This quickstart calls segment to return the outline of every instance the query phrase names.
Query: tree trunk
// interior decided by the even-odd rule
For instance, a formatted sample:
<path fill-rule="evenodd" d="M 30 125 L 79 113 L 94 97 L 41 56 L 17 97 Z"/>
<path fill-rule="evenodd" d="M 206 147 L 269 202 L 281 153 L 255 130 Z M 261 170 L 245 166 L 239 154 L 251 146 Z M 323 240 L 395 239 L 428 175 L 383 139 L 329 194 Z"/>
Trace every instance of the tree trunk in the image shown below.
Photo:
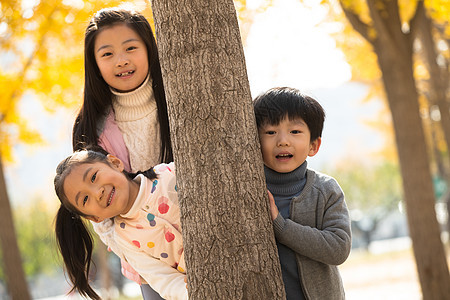
<path fill-rule="evenodd" d="M 433 38 L 433 31 L 434 29 L 432 21 L 426 14 L 423 5 L 418 7 L 418 14 L 420 19 L 419 36 L 421 40 L 424 53 L 424 57 L 430 76 L 430 88 L 429 97 L 430 105 L 437 105 L 440 112 L 440 121 L 438 124 L 442 129 L 447 147 L 448 160 L 450 163 L 450 108 L 447 93 L 450 84 L 449 77 L 449 71 L 447 60 L 442 67 L 437 63 L 439 54 L 436 48 L 436 44 Z M 450 170 L 442 168 L 446 164 L 437 165 L 447 184 L 450 188 Z M 450 192 L 447 192 L 443 199 L 447 206 L 447 211 L 450 212 Z M 450 216 L 447 221 L 447 230 L 450 234 Z M 437 163 L 439 163 L 439 157 L 440 153 L 438 151 L 436 158 Z M 435 122 L 433 119 L 431 122 Z"/>
<path fill-rule="evenodd" d="M 418 95 L 413 75 L 412 58 L 412 44 L 413 33 L 403 33 L 399 13 L 399 7 L 396 0 L 366 0 L 372 21 L 370 25 L 363 23 L 359 17 L 341 0 L 341 5 L 347 18 L 355 30 L 359 32 L 374 48 L 382 75 L 383 82 L 392 117 L 403 183 L 403 188 L 410 234 L 413 244 L 413 248 L 424 300 L 433 299 L 447 299 L 450 294 L 450 279 L 445 252 L 440 236 L 440 231 L 435 212 L 435 201 L 427 150 L 425 144 L 425 137 L 419 110 Z M 410 32 L 417 30 L 417 13 L 410 22 Z M 423 2 L 419 0 L 418 9 L 422 6 Z"/>
<path fill-rule="evenodd" d="M 446 299 L 450 293 L 450 278 L 444 249 L 440 236 L 440 229 L 436 218 L 435 205 L 435 200 L 422 122 L 419 111 L 418 99 L 412 74 L 412 68 L 402 68 L 400 63 L 396 63 L 379 54 L 380 66 L 382 70 L 393 68 L 398 70 L 389 72 L 383 71 L 383 79 L 387 96 L 393 119 L 397 148 L 400 162 L 410 235 L 412 239 L 418 272 L 423 294 L 423 299 Z M 405 60 L 401 55 L 396 55 L 395 61 Z"/>
<path fill-rule="evenodd" d="M 378 33 L 386 31 L 386 35 L 380 34 L 373 43 L 375 51 L 378 57 L 378 62 L 383 75 L 383 81 L 393 121 L 397 148 L 403 181 L 403 186 L 410 234 L 413 244 L 413 248 L 423 295 L 423 299 L 447 299 L 450 294 L 450 279 L 445 252 L 440 236 L 440 230 L 435 211 L 435 201 L 425 137 L 419 110 L 418 96 L 413 75 L 412 56 L 412 40 L 401 31 L 400 20 L 398 16 L 398 6 L 392 4 L 393 1 L 385 1 L 385 7 L 373 5 L 371 9 L 371 15 Z"/>
<path fill-rule="evenodd" d="M 436 48 L 436 44 L 433 38 L 433 34 L 434 28 L 431 19 L 427 16 L 423 5 L 418 6 L 418 15 L 420 23 L 418 27 L 418 35 L 421 41 L 424 54 L 423 57 L 429 73 L 430 77 L 429 99 L 430 105 L 437 105 L 439 109 L 441 118 L 439 124 L 441 125 L 448 151 L 447 151 L 449 160 L 450 162 L 450 110 L 447 93 L 450 84 L 449 77 L 449 72 L 447 63 L 441 66 L 438 63 L 439 52 Z M 446 175 L 445 179 L 450 183 L 449 173 L 448 171 L 443 175 Z"/>
<path fill-rule="evenodd" d="M 28 288 L 28 286 L 22 266 L 22 262 L 16 237 L 12 214 L 7 192 L 6 182 L 4 176 L 1 155 L 0 158 L 0 242 L 2 251 L 2 255 L 8 292 L 12 300 L 24 300 L 31 299 Z"/>
<path fill-rule="evenodd" d="M 111 273 L 108 261 L 108 252 L 106 247 L 102 243 L 97 250 L 97 256 L 99 268 L 100 272 L 96 272 L 100 278 L 102 300 L 108 300 L 113 299 L 112 294 L 112 282 Z"/>
<path fill-rule="evenodd" d="M 195 0 L 181 2 L 177 0 L 153 0 L 152 5 L 155 20 L 157 39 L 168 106 L 172 141 L 177 169 L 177 179 L 179 190 L 190 299 L 281 299 L 285 298 L 280 266 L 269 211 L 263 168 L 245 63 L 235 9 L 232 0 L 223 1 Z"/>

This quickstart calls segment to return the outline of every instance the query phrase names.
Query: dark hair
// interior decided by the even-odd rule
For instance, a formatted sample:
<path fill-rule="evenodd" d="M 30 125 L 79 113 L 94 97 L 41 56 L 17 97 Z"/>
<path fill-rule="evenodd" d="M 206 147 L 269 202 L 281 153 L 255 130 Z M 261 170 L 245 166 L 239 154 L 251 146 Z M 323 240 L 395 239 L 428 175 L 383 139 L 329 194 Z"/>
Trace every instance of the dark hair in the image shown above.
<path fill-rule="evenodd" d="M 85 148 L 88 145 L 98 145 L 97 122 L 108 112 L 108 108 L 112 105 L 112 94 L 108 85 L 102 77 L 96 62 L 94 52 L 95 41 L 98 34 L 102 29 L 110 27 L 117 24 L 124 23 L 136 32 L 142 39 L 146 45 L 149 65 L 149 70 L 152 81 L 153 91 L 156 101 L 161 139 L 160 152 L 160 161 L 168 163 L 173 161 L 173 157 L 171 144 L 166 100 L 165 95 L 156 43 L 150 24 L 142 14 L 130 10 L 113 8 L 99 10 L 90 21 L 85 33 L 84 59 L 85 75 L 84 100 L 73 127 L 72 145 L 74 151 Z"/>
<path fill-rule="evenodd" d="M 73 168 L 82 164 L 99 162 L 109 164 L 106 151 L 81 150 L 73 153 L 58 164 L 54 181 L 55 191 L 61 203 L 60 207 L 57 213 L 55 223 L 55 230 L 56 238 L 59 250 L 63 258 L 66 270 L 73 285 L 72 291 L 77 290 L 81 295 L 95 299 L 101 299 L 92 288 L 89 283 L 89 276 L 90 266 L 93 248 L 93 238 L 84 221 L 81 217 L 88 217 L 73 206 L 68 200 L 63 188 L 65 179 L 69 175 Z M 144 172 L 138 172 L 153 180 L 157 176 L 152 168 Z M 130 180 L 138 174 L 129 173 L 124 171 L 124 173 Z"/>
<path fill-rule="evenodd" d="M 253 101 L 257 127 L 259 128 L 267 124 L 274 125 L 278 125 L 283 119 L 287 117 L 291 120 L 294 120 L 300 118 L 306 123 L 311 133 L 311 142 L 321 137 L 325 118 L 325 113 L 323 108 L 316 100 L 309 96 L 303 94 L 298 90 L 294 88 L 284 87 L 277 87 L 269 90 L 255 98 L 254 103 Z"/>

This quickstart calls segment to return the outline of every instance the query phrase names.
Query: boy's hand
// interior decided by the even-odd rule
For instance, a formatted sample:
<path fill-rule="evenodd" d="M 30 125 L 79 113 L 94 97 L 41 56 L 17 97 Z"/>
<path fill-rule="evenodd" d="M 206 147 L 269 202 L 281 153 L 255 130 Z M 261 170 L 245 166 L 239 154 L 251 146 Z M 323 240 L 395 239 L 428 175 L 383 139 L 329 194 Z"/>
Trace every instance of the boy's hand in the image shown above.
<path fill-rule="evenodd" d="M 269 200 L 270 204 L 270 209 L 272 220 L 272 221 L 275 220 L 279 213 L 277 206 L 276 206 L 274 198 L 270 191 L 268 191 Z"/>

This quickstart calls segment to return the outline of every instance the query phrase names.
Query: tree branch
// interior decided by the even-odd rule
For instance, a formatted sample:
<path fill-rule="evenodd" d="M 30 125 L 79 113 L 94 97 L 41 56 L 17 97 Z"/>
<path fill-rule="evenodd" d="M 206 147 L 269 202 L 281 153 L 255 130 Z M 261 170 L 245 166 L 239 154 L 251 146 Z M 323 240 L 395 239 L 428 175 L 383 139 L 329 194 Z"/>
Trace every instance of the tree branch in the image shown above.
<path fill-rule="evenodd" d="M 361 20 L 358 15 L 354 13 L 351 9 L 346 7 L 342 0 L 339 1 L 339 2 L 344 13 L 347 19 L 355 30 L 365 39 L 369 42 L 372 43 L 371 39 L 369 35 L 369 26 L 363 22 Z"/>
<path fill-rule="evenodd" d="M 42 25 L 41 24 L 41 29 L 44 28 L 42 35 L 39 38 L 35 48 L 33 52 L 26 60 L 22 68 L 22 69 L 16 77 L 19 78 L 18 82 L 15 86 L 19 87 L 12 91 L 11 96 L 10 96 L 5 109 L 4 112 L 0 114 L 0 125 L 4 120 L 9 112 L 13 107 L 14 100 L 21 95 L 20 87 L 23 86 L 23 82 L 25 81 L 26 74 L 28 70 L 31 66 L 36 56 L 43 46 L 48 33 L 48 29 L 50 28 L 53 21 L 52 18 L 53 14 L 59 9 L 56 7 L 54 7 L 46 18 L 46 22 Z"/>
<path fill-rule="evenodd" d="M 414 15 L 410 21 L 410 26 L 409 24 L 410 30 L 410 35 L 412 40 L 416 37 L 417 37 L 419 29 L 420 23 L 421 15 L 425 15 L 425 10 L 423 0 L 419 0 L 417 4 L 416 10 Z"/>
<path fill-rule="evenodd" d="M 367 6 L 368 4 L 370 14 L 373 21 L 374 27 L 376 29 L 378 38 L 379 37 L 383 37 L 388 39 L 390 44 L 395 44 L 395 40 L 393 37 L 391 32 L 387 26 L 387 21 L 384 20 L 388 18 L 383 18 L 382 15 L 381 6 L 380 2 L 376 2 L 381 0 L 367 0 Z M 382 5 L 384 6 L 387 4 L 383 0 Z M 389 15 L 386 10 L 387 17 Z M 394 0 L 392 1 L 396 1 L 398 0 Z"/>

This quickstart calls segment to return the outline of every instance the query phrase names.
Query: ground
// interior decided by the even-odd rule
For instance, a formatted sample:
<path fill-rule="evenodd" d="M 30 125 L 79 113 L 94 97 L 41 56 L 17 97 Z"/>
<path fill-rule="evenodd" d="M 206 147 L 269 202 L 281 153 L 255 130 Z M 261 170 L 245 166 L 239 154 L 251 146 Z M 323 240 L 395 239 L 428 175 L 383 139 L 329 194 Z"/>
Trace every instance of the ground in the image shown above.
<path fill-rule="evenodd" d="M 416 267 L 410 242 L 408 238 L 392 240 L 372 243 L 370 251 L 353 249 L 347 261 L 339 267 L 344 284 L 346 295 L 346 300 L 377 300 L 381 299 L 386 300 L 421 300 L 422 298 Z M 139 288 L 133 283 L 128 286 L 128 297 L 123 295 L 121 296 L 112 297 L 113 300 L 141 300 Z M 50 300 L 83 299 L 80 297 L 73 297 L 61 296 L 44 300 Z M 445 247 L 450 267 L 450 246 L 448 243 Z"/>
<path fill-rule="evenodd" d="M 344 284 L 346 295 L 346 300 L 377 300 L 381 299 L 386 300 L 421 300 L 422 296 L 412 249 L 407 239 L 391 240 L 384 243 L 374 243 L 371 252 L 363 250 L 353 250 L 345 263 L 339 267 Z M 121 300 L 131 300 L 140 299 L 139 298 L 122 298 Z M 446 250 L 450 260 L 450 250 L 447 245 Z"/>
<path fill-rule="evenodd" d="M 378 254 L 372 254 L 368 252 L 352 252 L 349 258 L 340 268 L 341 275 L 343 279 L 347 300 L 356 300 L 363 299 L 368 300 L 373 299 L 418 300 L 422 299 L 421 292 L 414 260 L 412 250 L 411 249 Z"/>
<path fill-rule="evenodd" d="M 369 251 L 361 250 L 353 250 L 345 263 L 339 267 L 344 284 L 347 300 L 358 300 L 362 299 L 367 300 L 375 299 L 394 300 L 422 300 L 421 290 L 411 244 L 409 238 L 399 239 L 386 241 L 373 244 Z M 445 248 L 448 264 L 450 267 L 450 246 L 447 241 Z"/>

